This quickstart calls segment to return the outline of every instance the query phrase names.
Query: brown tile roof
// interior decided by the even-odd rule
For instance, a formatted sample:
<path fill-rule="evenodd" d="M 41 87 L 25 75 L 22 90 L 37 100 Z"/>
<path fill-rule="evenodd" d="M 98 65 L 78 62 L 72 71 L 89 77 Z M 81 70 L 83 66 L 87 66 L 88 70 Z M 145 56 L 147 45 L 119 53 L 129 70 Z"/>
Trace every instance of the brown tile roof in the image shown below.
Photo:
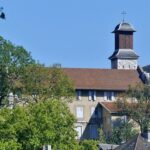
<path fill-rule="evenodd" d="M 111 113 L 116 113 L 120 111 L 120 109 L 118 108 L 116 103 L 114 102 L 100 102 L 100 105 L 104 108 Z"/>
<path fill-rule="evenodd" d="M 88 89 L 107 90 L 127 90 L 129 86 L 130 85 L 134 86 L 135 85 L 140 82 L 141 82 L 138 72 L 135 70 L 127 70 L 109 69 L 95 69 L 77 68 L 63 68 L 64 71 L 73 81 L 76 89 Z"/>

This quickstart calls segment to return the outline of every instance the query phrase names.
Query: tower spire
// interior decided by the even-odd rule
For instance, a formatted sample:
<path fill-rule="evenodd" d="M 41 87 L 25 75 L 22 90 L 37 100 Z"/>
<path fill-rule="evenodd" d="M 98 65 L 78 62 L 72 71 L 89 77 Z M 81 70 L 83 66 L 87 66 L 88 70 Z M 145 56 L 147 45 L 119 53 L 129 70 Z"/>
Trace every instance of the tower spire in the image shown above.
<path fill-rule="evenodd" d="M 121 13 L 123 18 L 122 20 L 124 24 L 125 16 L 127 13 L 125 11 L 121 11 L 123 12 Z"/>
<path fill-rule="evenodd" d="M 115 35 L 115 49 L 114 53 L 108 58 L 112 61 L 111 62 L 112 69 L 137 69 L 137 61 L 139 56 L 134 52 L 133 47 L 133 34 L 135 31 L 132 25 L 126 22 L 124 22 L 124 17 L 122 22 L 116 26 L 113 32 Z M 123 17 L 125 14 L 125 12 L 123 12 Z"/>

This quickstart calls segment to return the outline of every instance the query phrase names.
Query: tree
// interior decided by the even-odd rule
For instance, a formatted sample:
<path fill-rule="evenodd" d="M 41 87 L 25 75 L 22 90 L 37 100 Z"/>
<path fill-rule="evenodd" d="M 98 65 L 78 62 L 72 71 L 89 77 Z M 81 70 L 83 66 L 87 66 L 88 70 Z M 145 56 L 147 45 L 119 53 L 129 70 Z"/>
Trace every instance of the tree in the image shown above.
<path fill-rule="evenodd" d="M 35 63 L 35 62 L 32 58 L 29 52 L 26 51 L 23 47 L 14 45 L 10 42 L 5 40 L 1 37 L 0 38 L 0 86 L 0 106 L 2 105 L 4 101 L 8 96 L 9 93 L 12 92 L 16 91 L 16 90 L 20 84 L 20 77 L 24 75 L 25 67 L 31 64 Z"/>
<path fill-rule="evenodd" d="M 13 148 L 11 149 L 17 149 L 30 150 L 28 149 L 38 150 L 44 145 L 52 145 L 52 149 L 54 150 L 61 149 L 65 150 L 72 149 L 76 149 L 77 145 L 75 138 L 76 134 L 74 127 L 75 118 L 74 117 L 70 112 L 68 107 L 67 107 L 66 103 L 59 100 L 56 100 L 52 99 L 54 100 L 50 100 L 39 102 L 34 104 L 30 104 L 25 107 L 18 106 L 13 109 L 2 108 L 0 111 L 0 146 L 2 145 L 6 150 L 9 143 L 11 144 Z"/>
<path fill-rule="evenodd" d="M 140 127 L 142 133 L 145 129 L 149 128 L 148 127 L 150 122 L 150 87 L 147 85 L 139 84 L 134 87 L 130 87 L 128 91 L 123 95 L 121 95 L 117 102 L 118 106 L 122 111 L 122 113 L 124 113 L 138 123 Z"/>
<path fill-rule="evenodd" d="M 0 36 L 0 43 L 1 41 L 0 50 L 0 107 L 3 103 L 6 106 L 5 99 L 8 103 L 8 97 L 9 93 L 13 93 L 14 104 L 16 104 L 13 109 L 8 109 L 7 107 L 0 108 L 0 147 L 7 150 L 9 145 L 9 149 L 21 149 L 26 150 L 30 149 L 39 150 L 44 145 L 50 144 L 54 150 L 57 149 L 61 149 L 65 150 L 72 149 L 78 149 L 78 147 L 75 139 L 76 135 L 76 131 L 74 129 L 75 118 L 73 116 L 70 112 L 66 102 L 70 101 L 70 100 L 74 94 L 74 90 L 72 82 L 69 79 L 64 73 L 62 69 L 53 67 L 47 68 L 43 65 L 36 63 L 32 58 L 30 54 L 23 47 L 15 46 L 10 42 L 5 40 Z M 20 101 L 21 106 L 17 105 Z M 23 102 L 27 105 L 22 106 Z"/>
<path fill-rule="evenodd" d="M 51 99 L 62 99 L 66 101 L 70 101 L 74 95 L 75 90 L 74 90 L 72 82 L 69 79 L 64 73 L 62 69 L 60 68 L 50 67 L 46 67 L 43 65 L 38 63 L 31 57 L 30 53 L 26 51 L 23 47 L 13 45 L 11 42 L 4 40 L 1 36 L 0 38 L 0 86 L 0 105 L 1 107 L 7 105 L 8 105 L 8 98 L 10 93 L 13 93 L 14 105 L 19 102 L 23 103 L 36 102 L 50 98 Z"/>
<path fill-rule="evenodd" d="M 108 142 L 114 144 L 121 144 L 121 142 L 126 141 L 130 139 L 136 135 L 137 133 L 137 132 L 133 127 L 133 123 L 129 122 L 124 122 L 126 123 L 122 123 L 119 127 L 114 128 L 112 132 L 111 137 L 107 139 Z"/>
<path fill-rule="evenodd" d="M 99 128 L 99 142 L 102 143 L 106 143 L 107 141 L 106 135 L 105 134 L 102 128 Z"/>
<path fill-rule="evenodd" d="M 99 142 L 95 140 L 84 140 L 80 142 L 80 146 L 79 150 L 98 150 L 98 146 Z"/>
<path fill-rule="evenodd" d="M 73 84 L 73 83 L 65 73 L 60 68 L 56 68 L 54 67 L 50 69 L 50 93 L 51 93 L 50 97 L 53 98 L 62 99 L 66 101 L 71 101 L 73 97 L 74 95 L 75 97 L 75 90 Z"/>
<path fill-rule="evenodd" d="M 27 67 L 26 66 L 26 70 L 21 82 L 23 84 L 21 85 L 19 90 L 21 94 L 19 95 L 21 95 L 20 99 L 24 100 L 22 101 L 33 102 L 37 102 L 42 100 L 53 99 L 57 99 L 69 102 L 73 99 L 72 98 L 75 94 L 75 90 L 74 90 L 72 81 L 68 78 L 68 76 L 64 74 L 63 70 L 61 68 L 49 67 L 45 67 L 44 65 L 38 64 L 34 64 Z"/>

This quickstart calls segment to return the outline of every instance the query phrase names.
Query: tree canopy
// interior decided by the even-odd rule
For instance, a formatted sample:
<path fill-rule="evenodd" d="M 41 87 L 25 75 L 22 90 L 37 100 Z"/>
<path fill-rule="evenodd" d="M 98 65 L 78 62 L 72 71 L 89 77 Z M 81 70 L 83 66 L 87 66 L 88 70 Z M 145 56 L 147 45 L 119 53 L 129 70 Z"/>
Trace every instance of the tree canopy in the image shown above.
<path fill-rule="evenodd" d="M 51 145 L 53 149 L 64 149 L 62 150 L 74 149 L 75 150 L 79 148 L 78 144 L 77 144 L 75 139 L 76 135 L 76 131 L 74 129 L 75 118 L 70 112 L 66 102 L 70 101 L 74 94 L 74 90 L 73 85 L 70 79 L 66 76 L 61 68 L 51 67 L 46 67 L 43 65 L 36 62 L 31 56 L 24 48 L 20 46 L 16 46 L 10 42 L 5 40 L 0 36 L 0 101 L 0 149 L 28 150 L 30 149 L 37 150 L 41 149 L 43 145 Z M 10 92 L 13 99 L 13 109 L 9 109 L 7 106 L 7 103 L 10 98 Z"/>
<path fill-rule="evenodd" d="M 32 58 L 31 54 L 22 47 L 20 46 L 16 46 L 9 41 L 6 40 L 1 37 L 0 38 L 0 92 L 0 105 L 1 107 L 7 104 L 8 104 L 8 98 L 10 93 L 12 93 L 14 101 L 14 104 L 19 102 L 26 103 L 24 104 L 31 102 L 37 102 L 40 100 L 44 100 L 49 98 L 52 99 L 62 99 L 66 101 L 72 100 L 71 99 L 71 97 L 74 96 L 74 90 L 72 82 L 69 79 L 63 72 L 61 68 L 51 67 L 46 67 L 43 65 L 38 63 Z"/>
<path fill-rule="evenodd" d="M 150 119 L 150 86 L 142 84 L 138 84 L 138 85 L 134 87 L 130 87 L 126 93 L 120 96 L 117 103 L 119 108 L 121 108 L 122 112 L 126 114 L 135 121 L 139 124 L 141 131 L 142 132 L 149 127 Z"/>
<path fill-rule="evenodd" d="M 73 115 L 70 112 L 65 102 L 52 99 L 54 100 L 48 101 L 42 101 L 34 104 L 30 104 L 25 107 L 21 107 L 17 106 L 13 109 L 4 108 L 0 109 L 0 147 L 5 147 L 6 149 L 8 145 L 14 149 L 21 149 L 26 150 L 33 149 L 37 150 L 39 149 L 44 145 L 48 145 L 48 144 L 52 146 L 53 150 L 61 149 L 66 150 L 71 149 L 75 149 L 77 144 L 75 139 L 76 133 L 74 129 L 74 125 L 75 119 Z"/>
<path fill-rule="evenodd" d="M 1 37 L 0 38 L 0 86 L 0 105 L 2 105 L 3 100 L 7 97 L 9 93 L 15 91 L 18 86 L 20 78 L 24 74 L 25 68 L 28 65 L 35 63 L 35 62 L 32 58 L 29 52 L 26 51 L 23 47 L 14 45 L 10 42 L 5 40 Z"/>
<path fill-rule="evenodd" d="M 74 95 L 75 91 L 73 87 L 72 81 L 66 76 L 61 68 L 49 67 L 44 67 L 43 65 L 37 64 L 35 66 L 35 64 L 27 67 L 25 72 L 24 77 L 22 80 L 22 87 L 20 88 L 21 94 L 22 92 L 25 96 L 24 97 L 29 100 L 31 100 L 31 99 L 37 102 L 37 101 L 41 100 L 50 99 L 60 99 L 66 101 L 71 101 L 71 100 Z"/>

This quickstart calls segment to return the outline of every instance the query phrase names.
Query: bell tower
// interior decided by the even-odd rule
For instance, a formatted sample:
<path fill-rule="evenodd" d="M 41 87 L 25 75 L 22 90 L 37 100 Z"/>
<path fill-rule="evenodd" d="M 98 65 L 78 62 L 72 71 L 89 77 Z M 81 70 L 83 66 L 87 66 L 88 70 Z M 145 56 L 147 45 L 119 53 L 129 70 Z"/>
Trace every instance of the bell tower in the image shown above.
<path fill-rule="evenodd" d="M 116 34 L 115 35 L 115 49 L 114 53 L 108 58 L 111 60 L 111 68 L 114 69 L 137 69 L 137 60 L 139 56 L 137 55 L 133 49 L 133 36 L 134 32 L 136 32 L 132 25 L 128 23 L 124 22 L 121 23 L 117 25 L 112 33 Z"/>

